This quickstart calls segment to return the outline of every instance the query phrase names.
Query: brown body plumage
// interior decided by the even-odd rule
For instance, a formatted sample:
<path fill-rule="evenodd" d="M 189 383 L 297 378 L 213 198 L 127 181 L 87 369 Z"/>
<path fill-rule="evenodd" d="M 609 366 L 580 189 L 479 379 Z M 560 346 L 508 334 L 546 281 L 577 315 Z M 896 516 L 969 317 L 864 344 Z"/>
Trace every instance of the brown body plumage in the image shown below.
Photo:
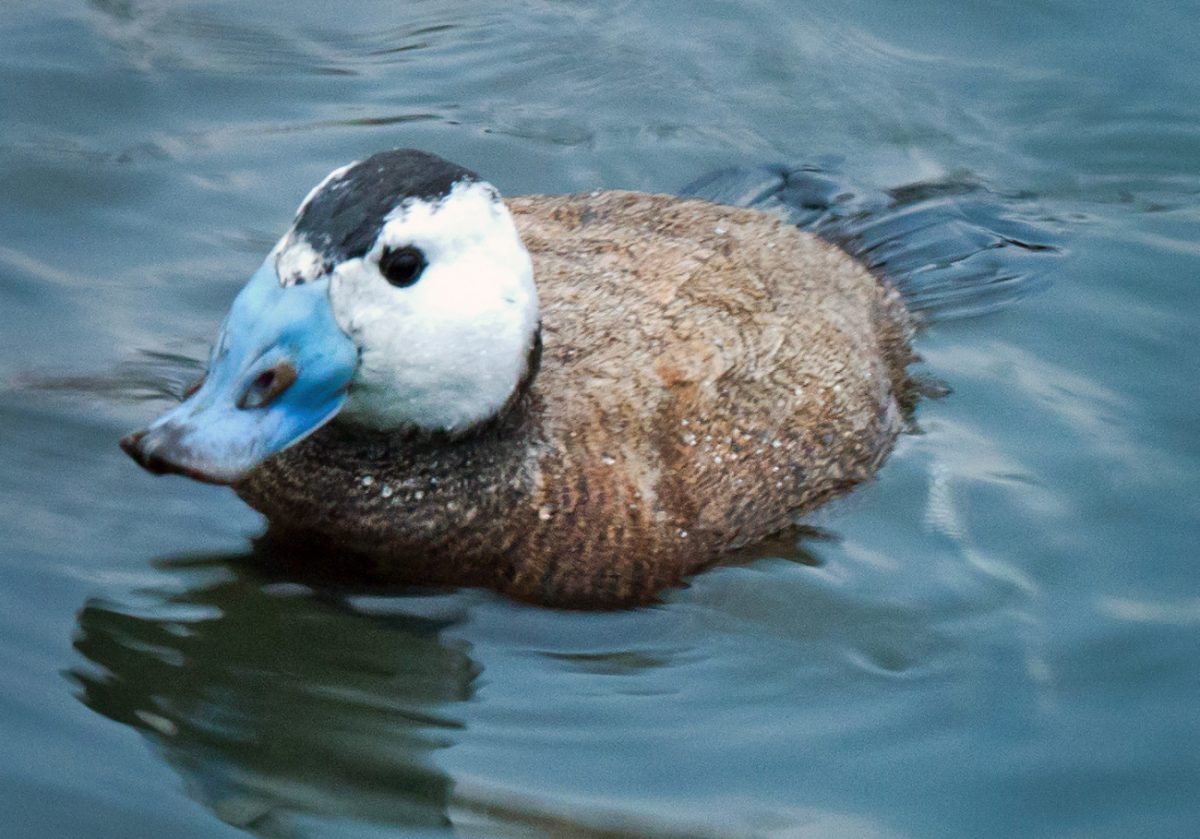
<path fill-rule="evenodd" d="M 329 563 L 361 563 L 379 579 L 406 583 L 486 586 L 519 598 L 557 606 L 598 607 L 638 604 L 737 549 L 788 527 L 798 515 L 874 474 L 902 427 L 912 324 L 899 295 L 836 247 L 762 212 L 656 195 L 613 191 L 560 197 L 528 196 L 507 201 L 533 260 L 541 303 L 544 351 L 539 374 L 506 414 L 479 432 L 457 439 L 369 435 L 337 422 L 267 462 L 236 487 L 240 495 L 268 517 L 275 538 L 319 550 Z"/>

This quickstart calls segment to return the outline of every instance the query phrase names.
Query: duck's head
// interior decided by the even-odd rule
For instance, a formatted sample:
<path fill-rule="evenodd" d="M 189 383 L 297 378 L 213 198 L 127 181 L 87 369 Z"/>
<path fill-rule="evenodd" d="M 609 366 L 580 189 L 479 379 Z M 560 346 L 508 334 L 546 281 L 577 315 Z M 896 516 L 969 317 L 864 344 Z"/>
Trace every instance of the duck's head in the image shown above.
<path fill-rule="evenodd" d="M 182 474 L 213 483 L 236 483 L 257 465 L 333 420 L 371 429 L 462 433 L 496 416 L 529 378 L 538 342 L 538 306 L 530 259 L 507 209 L 495 189 L 468 170 L 417 150 L 386 151 L 333 172 L 302 202 L 294 222 L 233 302 L 212 351 L 206 375 L 180 405 L 121 441 L 122 448 L 150 472 Z"/>

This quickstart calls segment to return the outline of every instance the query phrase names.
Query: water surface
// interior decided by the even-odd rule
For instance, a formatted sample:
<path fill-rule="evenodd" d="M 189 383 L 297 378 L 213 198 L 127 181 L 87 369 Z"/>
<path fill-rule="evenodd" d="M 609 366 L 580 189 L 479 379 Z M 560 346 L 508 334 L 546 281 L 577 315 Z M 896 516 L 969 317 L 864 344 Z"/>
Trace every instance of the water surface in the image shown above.
<path fill-rule="evenodd" d="M 603 4 L 571 2 L 260 3 L 49 0 L 0 10 L 0 670 L 0 805 L 7 837 L 520 835 L 1191 836 L 1200 820 L 1200 581 L 1196 563 L 1200 494 L 1196 336 L 1200 309 L 1200 48 L 1197 3 L 785 1 Z M 992 317 L 937 325 L 920 340 L 926 371 L 954 387 L 950 398 L 926 402 L 878 480 L 818 514 L 801 554 L 707 573 L 654 608 L 600 616 L 531 609 L 482 592 L 360 592 L 311 588 L 270 570 L 251 544 L 262 522 L 227 491 L 141 473 L 114 441 L 163 407 L 202 355 L 231 297 L 258 264 L 308 189 L 334 165 L 397 145 L 425 147 L 486 174 L 506 193 L 621 187 L 670 192 L 716 166 L 839 157 L 856 179 L 881 186 L 960 176 L 1035 201 L 1070 231 L 1070 253 L 1045 294 Z"/>

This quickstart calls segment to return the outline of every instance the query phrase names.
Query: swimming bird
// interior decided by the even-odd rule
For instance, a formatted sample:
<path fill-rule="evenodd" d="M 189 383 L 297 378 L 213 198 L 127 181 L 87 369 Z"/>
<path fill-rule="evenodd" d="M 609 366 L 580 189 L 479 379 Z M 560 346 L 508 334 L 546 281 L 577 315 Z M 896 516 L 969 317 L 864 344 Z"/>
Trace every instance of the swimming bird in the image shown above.
<path fill-rule="evenodd" d="M 915 392 L 907 372 L 918 307 L 864 258 L 801 229 L 783 214 L 691 198 L 613 190 L 505 199 L 476 173 L 426 152 L 395 149 L 335 170 L 305 197 L 292 224 L 232 304 L 202 378 L 181 404 L 120 442 L 144 468 L 230 486 L 269 521 L 271 539 L 390 583 L 486 587 L 544 605 L 587 608 L 637 605 L 746 546 L 790 528 L 799 516 L 875 474 L 905 423 Z"/>

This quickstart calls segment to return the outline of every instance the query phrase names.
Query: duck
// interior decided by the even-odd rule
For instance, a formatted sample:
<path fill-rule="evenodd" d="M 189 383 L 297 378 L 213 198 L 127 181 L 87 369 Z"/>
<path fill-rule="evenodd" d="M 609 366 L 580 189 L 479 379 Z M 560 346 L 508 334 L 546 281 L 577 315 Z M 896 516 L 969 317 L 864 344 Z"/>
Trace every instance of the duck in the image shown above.
<path fill-rule="evenodd" d="M 267 520 L 270 541 L 367 580 L 394 585 L 487 588 L 519 600 L 558 608 L 622 608 L 650 603 L 696 574 L 795 527 L 805 514 L 875 475 L 904 429 L 919 390 L 909 372 L 920 317 L 900 287 L 828 237 L 803 230 L 782 213 L 699 198 L 618 190 L 507 198 L 473 171 L 423 151 L 399 148 L 335 169 L 305 197 L 288 229 L 231 304 L 202 377 L 176 406 L 120 444 L 146 470 L 229 486 Z"/>

